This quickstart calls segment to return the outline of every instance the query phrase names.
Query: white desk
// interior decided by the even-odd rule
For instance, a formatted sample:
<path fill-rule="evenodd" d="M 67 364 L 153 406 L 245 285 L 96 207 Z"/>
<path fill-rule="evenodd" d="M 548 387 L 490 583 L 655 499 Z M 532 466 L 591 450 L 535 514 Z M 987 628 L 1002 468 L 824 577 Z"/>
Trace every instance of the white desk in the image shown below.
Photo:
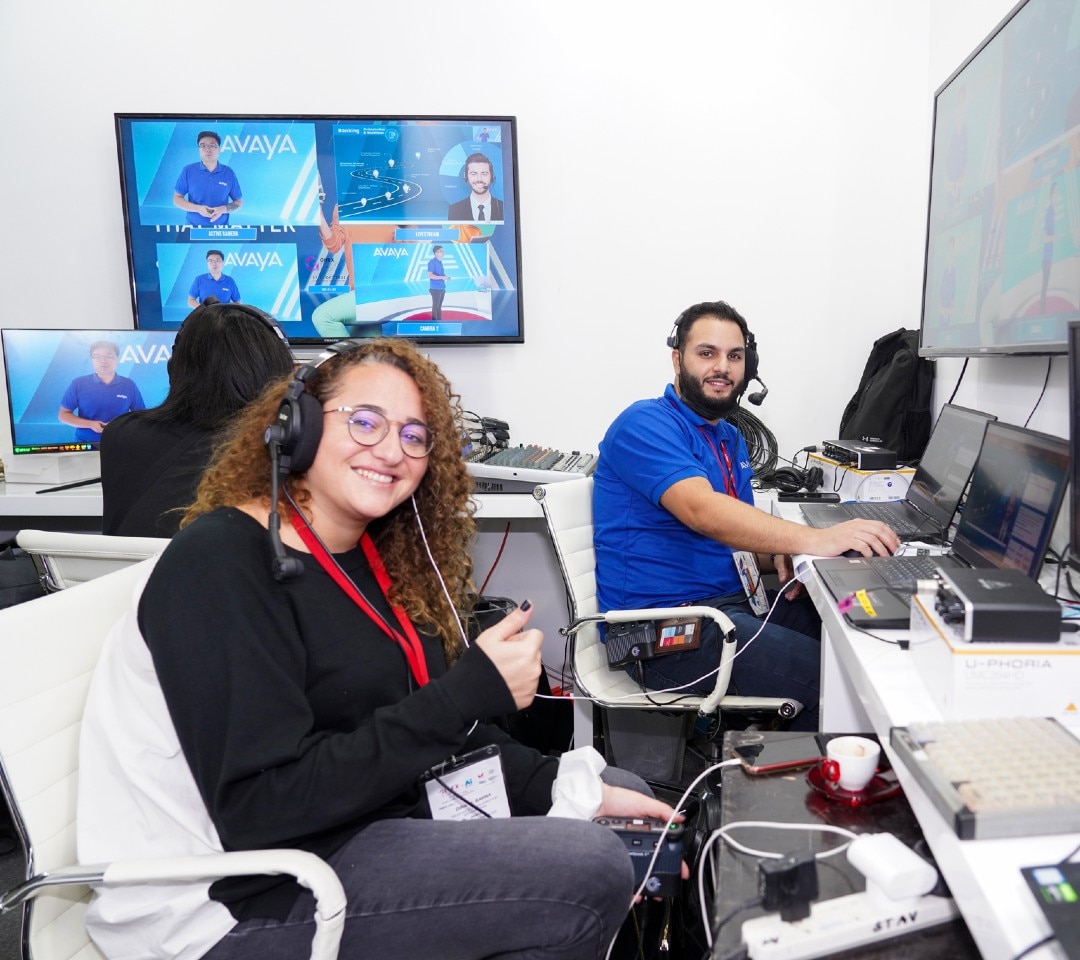
<path fill-rule="evenodd" d="M 1080 834 L 979 841 L 961 841 L 889 746 L 890 729 L 918 720 L 942 720 L 940 709 L 928 694 L 908 652 L 848 627 L 830 594 L 813 571 L 803 581 L 822 617 L 822 729 L 828 732 L 872 731 L 878 736 L 899 777 L 909 803 L 975 941 L 986 960 L 1008 960 L 1051 932 L 1019 871 L 1022 866 L 1056 862 L 1080 845 Z M 1029 954 L 1033 959 L 1065 958 L 1064 952 L 1055 942 Z M 880 631 L 885 637 L 898 639 L 908 635 L 903 631 Z M 796 519 L 794 512 L 783 511 L 788 518 Z"/>
<path fill-rule="evenodd" d="M 14 530 L 24 527 L 76 530 L 100 530 L 100 520 L 102 513 L 102 491 L 100 483 L 49 493 L 36 493 L 55 485 L 0 482 L 0 529 Z M 529 494 L 482 494 L 475 496 L 478 507 L 476 515 L 477 520 L 507 520 L 543 517 L 539 503 Z"/>

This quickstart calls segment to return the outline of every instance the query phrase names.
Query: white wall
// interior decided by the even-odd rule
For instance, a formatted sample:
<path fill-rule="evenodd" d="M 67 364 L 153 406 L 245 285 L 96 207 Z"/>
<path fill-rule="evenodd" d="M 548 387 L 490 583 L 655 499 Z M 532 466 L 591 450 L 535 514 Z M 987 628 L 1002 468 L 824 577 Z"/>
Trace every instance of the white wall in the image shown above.
<path fill-rule="evenodd" d="M 634 399 L 659 393 L 671 372 L 664 339 L 680 309 L 701 299 L 727 298 L 747 316 L 758 337 L 770 399 L 756 411 L 777 435 L 782 454 L 834 435 L 873 340 L 894 328 L 918 325 L 928 152 L 929 6 L 929 0 L 771 0 L 680 0 L 644 7 L 551 0 L 488 5 L 481 12 L 425 0 L 398 7 L 363 3 L 307 6 L 280 0 L 239 0 L 207 7 L 177 2 L 43 0 L 0 3 L 0 96 L 3 260 L 8 274 L 0 325 L 129 327 L 132 323 L 112 117 L 114 111 L 512 114 L 518 116 L 526 344 L 432 349 L 472 409 L 509 420 L 512 440 L 593 451 L 613 415 Z M 0 450 L 11 445 L 4 416 Z"/>

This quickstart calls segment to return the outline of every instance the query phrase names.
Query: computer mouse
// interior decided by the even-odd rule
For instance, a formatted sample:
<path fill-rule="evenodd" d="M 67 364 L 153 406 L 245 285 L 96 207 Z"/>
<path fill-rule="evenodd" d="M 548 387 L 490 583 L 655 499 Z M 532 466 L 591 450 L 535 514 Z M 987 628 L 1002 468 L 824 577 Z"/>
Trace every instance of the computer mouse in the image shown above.
<path fill-rule="evenodd" d="M 847 558 L 862 558 L 864 555 L 858 550 L 854 549 L 850 549 L 843 552 L 840 556 Z"/>

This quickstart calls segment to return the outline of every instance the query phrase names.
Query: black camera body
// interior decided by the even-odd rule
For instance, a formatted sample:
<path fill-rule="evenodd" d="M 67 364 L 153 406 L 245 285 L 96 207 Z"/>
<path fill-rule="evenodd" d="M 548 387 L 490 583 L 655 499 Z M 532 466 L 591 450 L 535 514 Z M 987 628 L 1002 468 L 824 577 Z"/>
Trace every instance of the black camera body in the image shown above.
<path fill-rule="evenodd" d="M 636 888 L 646 877 L 650 861 L 659 844 L 661 848 L 642 892 L 647 895 L 662 897 L 674 896 L 679 893 L 683 855 L 683 823 L 672 823 L 669 827 L 665 820 L 653 818 L 628 818 L 609 816 L 594 817 L 594 822 L 611 827 L 624 842 L 634 867 Z"/>

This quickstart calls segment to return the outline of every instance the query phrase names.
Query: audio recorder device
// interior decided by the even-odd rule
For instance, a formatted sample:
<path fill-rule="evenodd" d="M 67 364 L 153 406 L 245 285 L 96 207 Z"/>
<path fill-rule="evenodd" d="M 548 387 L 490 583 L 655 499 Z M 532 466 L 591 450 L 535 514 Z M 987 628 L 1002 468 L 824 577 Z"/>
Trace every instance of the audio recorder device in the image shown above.
<path fill-rule="evenodd" d="M 897 466 L 897 457 L 896 452 L 886 448 L 863 443 L 841 440 L 834 440 L 822 442 L 822 452 L 824 456 L 839 463 L 861 470 L 895 470 Z"/>

